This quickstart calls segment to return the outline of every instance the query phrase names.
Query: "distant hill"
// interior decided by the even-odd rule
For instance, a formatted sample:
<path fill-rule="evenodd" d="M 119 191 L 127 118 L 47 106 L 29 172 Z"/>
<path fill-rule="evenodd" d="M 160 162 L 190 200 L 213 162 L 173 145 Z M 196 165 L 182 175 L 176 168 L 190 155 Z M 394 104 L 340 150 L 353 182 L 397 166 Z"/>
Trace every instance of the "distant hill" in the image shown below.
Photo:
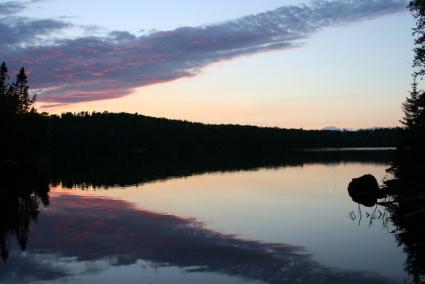
<path fill-rule="evenodd" d="M 355 131 L 354 129 L 348 128 L 340 128 L 333 126 L 327 126 L 329 127 L 325 127 L 320 130 L 327 131 Z M 375 129 L 379 129 L 381 128 L 377 128 Z"/>
<path fill-rule="evenodd" d="M 325 127 L 320 130 L 327 131 L 339 131 L 343 130 L 339 128 L 334 126 L 327 126 L 329 127 Z"/>
<path fill-rule="evenodd" d="M 204 153 L 233 151 L 258 152 L 268 152 L 291 148 L 338 147 L 393 147 L 398 145 L 400 134 L 400 129 L 394 128 L 351 131 L 330 131 L 274 128 L 240 125 L 223 125 L 207 124 L 161 118 L 156 118 L 140 115 L 124 113 L 108 113 L 85 113 L 75 114 L 67 113 L 60 116 L 51 116 L 47 118 L 50 150 L 57 152 L 70 152 L 111 153 L 129 152 L 136 153 Z"/>
<path fill-rule="evenodd" d="M 357 131 L 351 128 L 341 128 L 334 126 L 328 126 L 321 129 L 323 131 Z M 372 127 L 368 128 L 358 129 L 359 130 L 369 130 L 386 129 L 393 129 L 390 127 L 380 127 L 376 126 L 378 127 Z"/>
<path fill-rule="evenodd" d="M 236 156 L 240 159 L 251 158 L 255 155 L 258 161 L 267 156 L 280 156 L 289 149 L 363 147 L 396 147 L 399 143 L 401 130 L 396 128 L 376 129 L 352 131 L 334 131 L 291 129 L 252 126 L 246 125 L 227 125 L 207 124 L 124 113 L 90 113 L 84 112 L 79 114 L 65 113 L 60 116 L 54 115 L 39 115 L 33 114 L 15 121 L 10 139 L 4 140 L 3 159 L 14 159 L 18 154 L 24 157 L 30 157 L 38 153 L 42 156 L 46 156 L 64 161 L 81 157 L 88 161 L 99 158 L 108 159 L 127 157 L 143 157 L 150 160 L 158 158 L 165 160 L 171 157 L 175 160 L 181 159 L 213 157 L 218 161 L 223 157 L 227 158 Z"/>

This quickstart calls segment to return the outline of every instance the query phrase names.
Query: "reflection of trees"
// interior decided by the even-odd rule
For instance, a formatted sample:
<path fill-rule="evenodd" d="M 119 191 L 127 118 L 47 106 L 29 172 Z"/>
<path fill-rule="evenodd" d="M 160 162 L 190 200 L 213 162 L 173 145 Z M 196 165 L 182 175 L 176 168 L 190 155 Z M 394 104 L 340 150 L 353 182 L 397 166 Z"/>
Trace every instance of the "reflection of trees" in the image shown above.
<path fill-rule="evenodd" d="M 425 195 L 424 191 L 425 163 L 425 148 L 412 146 L 398 149 L 397 157 L 393 163 L 392 167 L 389 171 L 393 173 L 394 179 L 390 180 L 385 183 L 388 189 L 396 192 L 393 197 L 393 201 L 385 204 L 391 214 L 391 219 L 396 228 L 394 234 L 399 245 L 402 246 L 407 255 L 407 260 L 405 266 L 406 271 L 411 275 L 412 279 L 415 283 L 425 283 L 425 225 L 423 220 L 425 220 Z M 406 135 L 412 134 L 408 130 Z"/>
<path fill-rule="evenodd" d="M 390 221 L 396 228 L 392 231 L 398 243 L 406 252 L 407 258 L 405 265 L 405 269 L 414 283 L 425 283 L 425 225 L 423 221 L 425 218 L 425 196 L 416 190 L 421 186 L 417 183 L 412 183 L 412 180 L 406 181 L 396 175 L 395 179 L 387 181 L 388 190 L 397 190 L 395 194 L 380 201 L 372 208 L 366 208 L 359 204 L 357 210 L 351 211 L 348 215 L 352 220 L 360 225 L 366 222 L 370 226 L 382 223 L 385 228 Z M 413 187 L 408 186 L 413 184 Z"/>
<path fill-rule="evenodd" d="M 37 220 L 39 213 L 39 208 L 40 202 L 46 207 L 49 203 L 49 198 L 48 196 L 49 188 L 47 179 L 42 177 L 38 172 L 33 169 L 22 166 L 8 165 L 1 165 L 1 169 L 3 178 L 0 185 L 0 248 L 2 257 L 5 261 L 8 257 L 9 251 L 9 237 L 12 235 L 16 236 L 18 243 L 22 250 L 25 250 L 27 245 L 30 222 Z"/>
<path fill-rule="evenodd" d="M 391 219 L 395 226 L 394 234 L 399 245 L 402 246 L 407 255 L 405 266 L 406 271 L 411 275 L 412 279 L 415 283 L 425 283 L 425 226 L 424 222 L 425 214 L 425 198 L 420 198 L 416 197 L 412 198 L 408 196 L 397 196 L 394 203 L 388 205 L 388 209 L 391 213 Z"/>
<path fill-rule="evenodd" d="M 90 155 L 85 156 L 83 152 L 66 158 L 58 157 L 50 160 L 50 167 L 49 172 L 51 179 L 55 184 L 61 182 L 63 187 L 72 188 L 76 187 L 83 188 L 87 187 L 106 188 L 117 185 L 124 186 L 142 184 L 148 182 L 211 172 L 217 172 L 251 170 L 259 168 L 298 167 L 308 164 L 329 164 L 353 162 L 360 163 L 374 163 L 379 164 L 392 162 L 394 151 L 383 151 L 379 150 L 363 151 L 348 150 L 330 151 L 291 151 L 287 150 L 278 152 L 272 151 L 268 153 L 258 152 L 249 153 L 238 151 L 205 153 L 201 155 L 194 153 L 175 153 L 171 155 L 144 155 L 142 159 L 136 155 L 122 155 L 101 157 Z"/>

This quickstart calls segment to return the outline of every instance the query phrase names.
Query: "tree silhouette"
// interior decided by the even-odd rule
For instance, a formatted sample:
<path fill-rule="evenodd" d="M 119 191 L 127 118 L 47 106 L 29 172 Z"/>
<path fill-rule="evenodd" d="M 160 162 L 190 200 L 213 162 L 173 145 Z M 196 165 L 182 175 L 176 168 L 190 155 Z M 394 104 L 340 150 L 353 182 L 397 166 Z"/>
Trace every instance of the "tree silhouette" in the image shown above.
<path fill-rule="evenodd" d="M 3 62 L 0 67 L 0 114 L 3 115 L 9 112 L 10 112 L 10 108 L 9 103 L 10 105 L 11 101 L 9 97 L 8 76 L 8 70 L 6 64 Z"/>
<path fill-rule="evenodd" d="M 418 68 L 416 74 L 421 76 L 425 75 L 425 0 L 414 0 L 410 1 L 408 7 L 412 13 L 416 21 L 416 25 L 413 30 L 413 34 L 415 38 L 415 45 L 416 45 L 415 49 L 414 67 Z"/>
<path fill-rule="evenodd" d="M 416 78 L 412 79 L 414 80 L 412 84 L 412 89 L 410 92 L 410 97 L 406 98 L 405 102 L 403 103 L 402 107 L 404 114 L 404 116 L 401 122 L 406 128 L 412 128 L 416 125 L 417 121 L 418 113 L 418 105 L 420 93 L 418 89 L 418 86 Z"/>
<path fill-rule="evenodd" d="M 36 95 L 30 96 L 29 92 L 28 79 L 24 68 L 21 68 L 18 74 L 17 74 L 15 82 L 9 85 L 8 69 L 5 63 L 3 62 L 0 67 L 0 113 L 4 116 L 16 115 L 20 115 L 32 112 L 35 112 L 35 110 L 32 106 L 35 101 Z"/>
<path fill-rule="evenodd" d="M 4 61 L 0 66 L 0 131 L 1 135 L 0 144 L 0 160 L 16 160 L 31 159 L 45 142 L 45 127 L 42 123 L 42 118 L 33 107 L 35 100 L 35 96 L 30 95 L 27 76 L 23 67 L 19 71 L 14 82 L 10 82 L 8 74 L 8 69 Z"/>
<path fill-rule="evenodd" d="M 412 90 L 410 91 L 410 95 L 405 101 L 402 106 L 404 116 L 401 122 L 404 126 L 406 130 L 405 141 L 405 146 L 416 148 L 424 147 L 425 143 L 425 93 L 423 90 L 419 90 L 416 78 L 414 76 L 412 86 Z"/>
<path fill-rule="evenodd" d="M 21 68 L 16 78 L 16 80 L 12 87 L 13 92 L 13 96 L 14 96 L 18 103 L 16 112 L 19 114 L 27 113 L 31 111 L 34 111 L 34 108 L 32 108 L 32 105 L 35 101 L 35 95 L 30 98 L 29 92 L 28 79 L 24 68 Z"/>
<path fill-rule="evenodd" d="M 415 38 L 415 54 L 413 66 L 417 70 L 414 72 L 413 79 L 412 90 L 409 96 L 403 104 L 404 117 L 402 122 L 408 131 L 414 132 L 417 139 L 416 141 L 409 141 L 415 144 L 410 146 L 415 146 L 416 143 L 421 143 L 425 146 L 425 136 L 420 134 L 425 132 L 425 90 L 419 90 L 417 80 L 418 77 L 422 79 L 425 75 L 425 0 L 414 0 L 409 3 L 409 7 L 416 21 L 416 25 L 413 30 L 413 34 Z"/>
<path fill-rule="evenodd" d="M 415 38 L 415 55 L 413 63 L 414 70 L 413 77 L 412 89 L 402 106 L 404 116 L 401 122 L 404 126 L 403 142 L 398 152 L 398 156 L 390 170 L 394 173 L 395 177 L 404 184 L 403 189 L 405 191 L 409 189 L 419 189 L 423 192 L 423 178 L 425 175 L 425 140 L 425 90 L 421 89 L 417 79 L 423 79 L 425 75 L 425 0 L 414 0 L 409 2 L 408 6 L 412 13 L 417 24 L 413 30 L 413 35 Z"/>
<path fill-rule="evenodd" d="M 399 244 L 407 254 L 407 259 L 405 265 L 405 270 L 411 275 L 411 280 L 415 283 L 425 283 L 425 226 L 422 224 L 425 217 L 425 199 L 423 198 L 425 169 L 425 91 L 419 88 L 418 79 L 422 79 L 425 75 L 425 0 L 414 0 L 409 2 L 409 7 L 416 21 L 416 25 L 412 32 L 415 37 L 415 54 L 413 66 L 416 69 L 413 75 L 413 81 L 410 95 L 405 101 L 402 106 L 404 116 L 401 122 L 404 126 L 404 137 L 402 147 L 399 147 L 397 157 L 390 170 L 394 175 L 396 179 L 387 181 L 386 184 L 390 189 L 394 188 L 397 193 L 393 197 L 393 201 L 388 207 L 391 213 L 391 219 L 395 227 L 394 233 Z"/>

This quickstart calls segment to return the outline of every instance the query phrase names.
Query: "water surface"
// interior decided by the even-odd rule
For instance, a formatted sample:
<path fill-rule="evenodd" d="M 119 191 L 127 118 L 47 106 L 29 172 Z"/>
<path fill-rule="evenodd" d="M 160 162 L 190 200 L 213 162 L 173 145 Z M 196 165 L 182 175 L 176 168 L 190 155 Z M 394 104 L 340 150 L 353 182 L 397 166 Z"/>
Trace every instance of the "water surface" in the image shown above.
<path fill-rule="evenodd" d="M 31 223 L 26 251 L 22 252 L 15 243 L 13 235 L 7 237 L 11 251 L 6 262 L 0 266 L 0 281 L 6 283 L 113 283 L 120 281 L 131 283 L 292 283 L 400 283 L 408 279 L 403 267 L 406 257 L 391 233 L 394 229 L 387 212 L 380 206 L 367 208 L 352 202 L 345 189 L 352 178 L 371 173 L 381 181 L 385 178 L 388 165 L 385 161 L 312 161 L 294 165 L 227 172 L 216 172 L 143 182 L 136 185 L 95 187 L 79 184 L 70 187 L 60 184 L 50 184 L 50 206 L 41 206 L 37 223 Z"/>

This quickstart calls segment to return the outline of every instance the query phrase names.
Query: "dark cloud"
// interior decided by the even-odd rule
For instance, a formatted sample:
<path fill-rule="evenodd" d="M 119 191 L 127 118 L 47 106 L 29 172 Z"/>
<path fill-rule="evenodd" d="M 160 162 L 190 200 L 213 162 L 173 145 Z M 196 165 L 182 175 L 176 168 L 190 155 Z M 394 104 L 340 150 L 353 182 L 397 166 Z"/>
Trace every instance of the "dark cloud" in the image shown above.
<path fill-rule="evenodd" d="M 0 22 L 0 30 L 1 38 L 0 47 L 13 49 L 18 45 L 25 45 L 42 44 L 42 40 L 44 39 L 44 36 L 51 35 L 52 32 L 63 29 L 70 26 L 69 24 L 60 21 L 54 20 L 31 20 L 23 18 L 7 18 L 7 24 Z M 3 54 L 2 56 L 7 57 Z"/>
<path fill-rule="evenodd" d="M 70 24 L 59 20 L 51 19 L 32 19 L 16 15 L 20 12 L 24 11 L 26 7 L 23 2 L 7 1 L 9 2 L 0 2 L 0 33 L 1 37 L 0 42 L 0 48 L 4 50 L 3 54 L 0 53 L 2 57 L 6 60 L 8 56 L 6 52 L 10 52 L 19 46 L 39 45 L 45 43 L 43 40 L 45 40 L 47 36 L 51 36 L 53 32 L 56 32 L 72 26 Z M 38 2 L 43 0 L 34 0 L 26 3 L 26 4 Z"/>
<path fill-rule="evenodd" d="M 56 104 L 61 104 L 115 98 L 129 94 L 134 88 L 196 75 L 202 68 L 211 63 L 249 54 L 298 46 L 300 40 L 325 27 L 353 22 L 402 11 L 406 8 L 406 0 L 337 0 L 331 1 L 319 0 L 310 5 L 280 7 L 275 10 L 213 25 L 193 27 L 184 27 L 169 31 L 156 32 L 138 37 L 127 32 L 115 31 L 104 37 L 83 37 L 70 40 L 56 40 L 53 44 L 4 49 L 0 53 L 0 57 L 14 66 L 24 65 L 31 71 L 32 87 L 39 89 L 41 101 Z M 34 30 L 43 35 L 53 30 L 65 28 L 65 23 L 59 21 L 52 23 L 38 23 L 39 27 Z M 9 37 L 13 45 L 15 27 L 7 23 L 3 23 L 6 27 L 2 33 Z"/>
<path fill-rule="evenodd" d="M 7 1 L 9 2 L 0 2 L 0 16 L 7 15 L 15 14 L 25 9 L 25 6 L 20 3 L 12 1 Z"/>

